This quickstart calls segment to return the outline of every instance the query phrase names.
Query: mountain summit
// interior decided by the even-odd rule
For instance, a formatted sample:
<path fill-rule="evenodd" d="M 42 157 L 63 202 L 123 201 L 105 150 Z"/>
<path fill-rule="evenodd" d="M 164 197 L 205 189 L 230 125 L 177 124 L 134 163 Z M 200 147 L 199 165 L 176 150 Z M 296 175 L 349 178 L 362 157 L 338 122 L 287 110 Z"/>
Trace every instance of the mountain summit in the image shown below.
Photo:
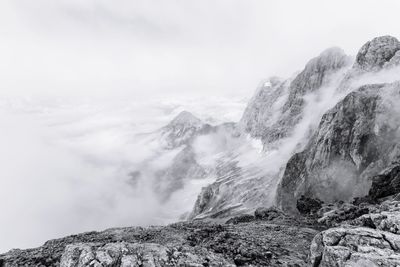
<path fill-rule="evenodd" d="M 178 147 L 184 144 L 186 144 L 196 136 L 196 134 L 210 126 L 204 123 L 198 118 L 191 113 L 187 111 L 182 111 L 167 125 L 162 128 L 161 131 L 162 139 L 166 148 L 170 148 L 169 149 Z"/>

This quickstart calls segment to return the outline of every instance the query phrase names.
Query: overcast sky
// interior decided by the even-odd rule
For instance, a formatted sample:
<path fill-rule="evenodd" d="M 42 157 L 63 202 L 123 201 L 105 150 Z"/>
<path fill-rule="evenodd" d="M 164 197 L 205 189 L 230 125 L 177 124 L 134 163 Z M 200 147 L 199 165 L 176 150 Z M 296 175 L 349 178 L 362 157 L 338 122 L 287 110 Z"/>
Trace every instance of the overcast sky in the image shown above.
<path fill-rule="evenodd" d="M 274 75 L 287 76 L 302 68 L 308 60 L 326 48 L 333 46 L 340 46 L 349 54 L 354 55 L 361 45 L 373 37 L 388 34 L 400 37 L 399 19 L 400 1 L 396 0 L 331 1 L 317 0 L 303 1 L 273 0 L 172 0 L 166 1 L 156 0 L 1 0 L 0 5 L 0 94 L 75 96 L 128 96 L 133 98 L 152 94 L 161 95 L 185 94 L 251 95 L 261 79 Z"/>

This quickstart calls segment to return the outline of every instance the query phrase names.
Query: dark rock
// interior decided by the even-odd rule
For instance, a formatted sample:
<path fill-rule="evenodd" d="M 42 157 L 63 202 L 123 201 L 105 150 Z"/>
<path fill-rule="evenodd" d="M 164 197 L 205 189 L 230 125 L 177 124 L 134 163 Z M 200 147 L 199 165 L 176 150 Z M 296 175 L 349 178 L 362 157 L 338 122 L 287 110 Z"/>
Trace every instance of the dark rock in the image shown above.
<path fill-rule="evenodd" d="M 372 178 L 372 184 L 368 196 L 374 200 L 385 197 L 400 193 L 400 165 L 396 165 L 391 167 L 390 167 L 384 171 L 380 174 Z"/>
<path fill-rule="evenodd" d="M 274 219 L 285 215 L 282 211 L 275 207 L 266 208 L 262 207 L 261 208 L 257 208 L 254 214 L 255 218 L 257 219 L 269 221 Z"/>
<path fill-rule="evenodd" d="M 243 215 L 237 216 L 230 219 L 225 223 L 228 224 L 236 224 L 246 222 L 250 222 L 255 220 L 255 216 L 247 214 L 245 214 Z"/>
<path fill-rule="evenodd" d="M 304 196 L 301 196 L 300 199 L 297 200 L 297 202 L 296 206 L 299 212 L 304 215 L 311 214 L 312 214 L 318 211 L 321 207 L 323 202 L 318 199 L 309 198 Z"/>

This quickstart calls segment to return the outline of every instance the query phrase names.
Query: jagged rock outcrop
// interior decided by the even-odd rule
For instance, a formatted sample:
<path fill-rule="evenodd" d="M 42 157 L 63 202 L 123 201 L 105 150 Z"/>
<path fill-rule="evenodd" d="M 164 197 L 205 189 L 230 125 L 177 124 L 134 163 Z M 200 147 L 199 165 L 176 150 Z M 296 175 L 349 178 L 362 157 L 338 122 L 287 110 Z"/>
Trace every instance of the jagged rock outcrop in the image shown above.
<path fill-rule="evenodd" d="M 360 80 L 371 80 L 368 78 L 377 73 L 387 71 L 396 67 L 400 66 L 400 43 L 395 37 L 389 36 L 379 36 L 364 44 L 357 54 L 356 59 L 351 69 L 348 71 L 338 87 L 338 91 L 347 92 L 347 93 L 354 89 L 354 83 L 359 86 Z"/>
<path fill-rule="evenodd" d="M 304 151 L 293 156 L 288 162 L 278 190 L 278 202 L 286 210 L 295 211 L 295 201 L 302 195 L 313 198 L 318 198 L 325 202 L 330 202 L 340 200 L 349 200 L 354 197 L 366 195 L 371 183 L 368 178 L 379 173 L 386 166 L 396 158 L 398 153 L 399 135 L 397 131 L 400 125 L 398 119 L 397 109 L 393 107 L 392 98 L 399 99 L 400 93 L 400 83 L 388 84 L 366 85 L 349 94 L 332 109 L 327 112 L 322 118 L 317 131 L 311 139 Z M 390 94 L 390 101 L 387 100 Z"/>
<path fill-rule="evenodd" d="M 332 228 L 322 232 L 314 237 L 311 247 L 311 258 L 313 266 L 318 267 L 327 267 L 336 266 L 340 267 L 351 266 L 383 266 L 394 267 L 400 265 L 400 236 L 386 232 L 363 227 L 341 227 L 337 228 Z"/>
<path fill-rule="evenodd" d="M 326 50 L 317 57 L 309 61 L 302 72 L 292 79 L 283 81 L 277 78 L 273 78 L 259 88 L 255 95 L 249 103 L 244 113 L 240 123 L 246 132 L 252 136 L 257 138 L 261 138 L 264 144 L 268 145 L 290 135 L 295 125 L 301 120 L 303 111 L 305 104 L 304 96 L 309 93 L 315 92 L 331 82 L 334 75 L 349 66 L 351 62 L 350 58 L 344 53 L 342 49 L 334 47 Z"/>
<path fill-rule="evenodd" d="M 283 80 L 274 77 L 263 83 L 257 91 L 247 107 L 239 124 L 239 128 L 254 138 L 263 140 L 264 151 L 279 149 L 282 142 L 291 135 L 292 131 L 302 118 L 305 105 L 304 96 L 317 91 L 331 83 L 331 79 L 349 66 L 349 59 L 340 48 L 332 48 L 325 51 L 315 58 L 308 62 L 303 71 L 298 74 L 293 79 Z M 264 160 L 261 153 L 251 164 L 244 164 L 237 156 L 227 155 L 219 161 L 215 171 L 216 181 L 201 193 L 196 203 L 190 218 L 223 217 L 252 211 L 252 207 L 269 205 L 273 204 L 274 191 L 281 171 L 280 167 L 283 167 L 286 160 L 297 147 L 295 140 L 293 145 L 276 158 L 280 159 L 271 169 L 264 167 L 270 162 L 276 161 L 276 159 L 266 157 Z M 243 144 L 239 144 L 233 154 L 238 153 L 245 154 L 240 150 Z M 268 184 L 268 191 L 263 184 Z"/>
<path fill-rule="evenodd" d="M 357 206 L 345 203 L 330 212 L 324 213 L 322 218 L 318 221 L 331 222 L 337 222 L 326 226 L 336 226 L 320 233 L 314 237 L 311 247 L 311 259 L 314 266 L 398 266 L 400 262 L 400 202 L 393 199 L 389 199 L 380 204 L 366 204 L 362 206 Z"/>
<path fill-rule="evenodd" d="M 400 162 L 387 168 L 383 172 L 376 176 L 372 177 L 372 184 L 368 195 L 372 200 L 376 200 L 385 197 L 393 195 L 400 192 Z"/>
<path fill-rule="evenodd" d="M 352 225 L 362 226 L 389 232 L 395 234 L 400 234 L 400 201 L 391 199 L 393 200 L 387 200 L 380 204 L 371 206 L 369 208 L 369 212 L 349 222 Z"/>
<path fill-rule="evenodd" d="M 382 36 L 373 39 L 362 46 L 360 50 L 357 55 L 356 60 L 354 67 L 363 71 L 376 71 L 386 66 L 391 65 L 396 65 L 399 59 L 400 53 L 400 43 L 395 37 L 389 36 Z"/>
<path fill-rule="evenodd" d="M 309 248 L 313 236 L 318 232 L 305 226 L 276 225 L 259 220 L 255 222 L 242 223 L 235 225 L 230 224 L 194 223 L 178 223 L 163 227 L 109 229 L 103 232 L 92 232 L 63 238 L 46 242 L 42 247 L 28 250 L 13 250 L 0 256 L 0 266 L 7 267 L 28 266 L 32 267 L 45 266 L 79 267 L 88 266 L 146 266 L 150 267 L 183 266 L 304 266 L 308 264 Z"/>

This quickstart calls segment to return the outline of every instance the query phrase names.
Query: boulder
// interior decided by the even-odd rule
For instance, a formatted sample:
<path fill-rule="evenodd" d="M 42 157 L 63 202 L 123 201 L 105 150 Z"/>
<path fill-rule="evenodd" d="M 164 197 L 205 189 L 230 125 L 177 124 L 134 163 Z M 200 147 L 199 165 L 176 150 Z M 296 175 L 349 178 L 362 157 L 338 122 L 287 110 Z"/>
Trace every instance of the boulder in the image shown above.
<path fill-rule="evenodd" d="M 363 266 L 382 266 L 395 267 L 400 265 L 400 236 L 387 232 L 361 227 L 340 227 L 329 229 L 318 234 L 313 239 L 311 247 L 311 260 L 314 267 L 328 267 L 335 266 L 340 267 Z"/>
<path fill-rule="evenodd" d="M 393 60 L 394 61 L 398 60 L 397 52 L 400 51 L 400 43 L 395 37 L 389 36 L 381 36 L 373 39 L 362 46 L 356 57 L 356 62 L 354 66 L 364 71 L 375 71 L 380 69 Z"/>

